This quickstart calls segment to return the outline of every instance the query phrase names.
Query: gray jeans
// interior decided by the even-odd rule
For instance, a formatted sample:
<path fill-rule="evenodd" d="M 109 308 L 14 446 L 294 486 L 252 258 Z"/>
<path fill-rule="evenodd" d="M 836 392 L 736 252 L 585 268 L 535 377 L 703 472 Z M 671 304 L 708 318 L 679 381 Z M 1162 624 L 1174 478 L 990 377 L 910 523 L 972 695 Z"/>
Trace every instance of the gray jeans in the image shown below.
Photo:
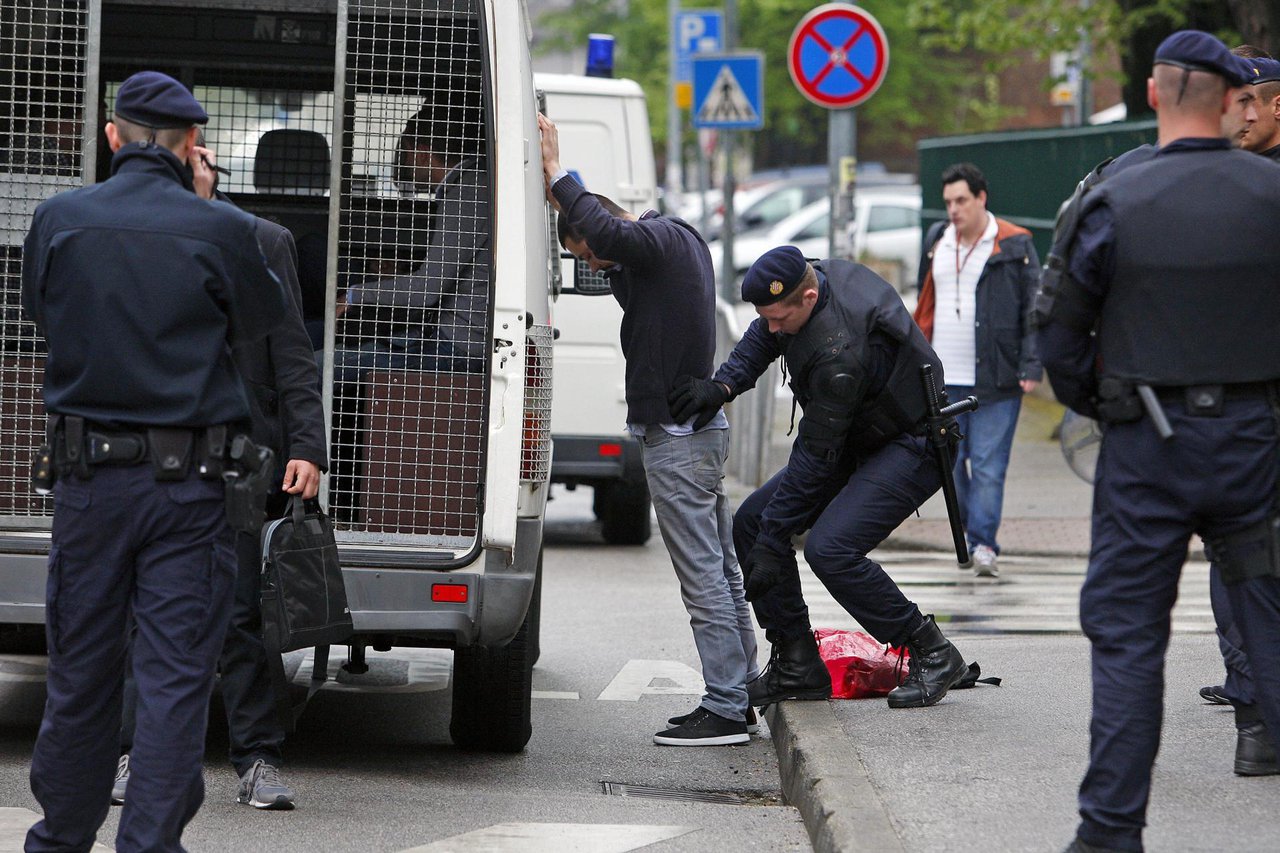
<path fill-rule="evenodd" d="M 658 425 L 647 425 L 642 443 L 644 467 L 660 530 L 675 569 L 701 661 L 706 691 L 700 705 L 723 717 L 743 721 L 747 705 L 746 682 L 757 676 L 755 630 L 744 594 L 742 576 L 732 542 L 732 518 L 723 484 L 723 469 L 728 447 L 728 430 L 711 429 L 685 436 L 672 435 Z"/>

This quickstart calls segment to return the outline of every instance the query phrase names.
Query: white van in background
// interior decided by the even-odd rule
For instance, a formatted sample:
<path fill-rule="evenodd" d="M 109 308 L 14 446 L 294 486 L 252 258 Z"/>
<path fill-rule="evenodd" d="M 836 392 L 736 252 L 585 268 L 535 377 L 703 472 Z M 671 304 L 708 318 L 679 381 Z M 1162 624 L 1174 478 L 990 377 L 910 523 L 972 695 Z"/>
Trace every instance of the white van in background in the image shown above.
<path fill-rule="evenodd" d="M 553 448 L 551 479 L 572 489 L 582 484 L 594 488 L 594 506 L 605 540 L 612 544 L 644 544 L 651 534 L 650 505 L 637 441 L 626 431 L 625 368 L 619 333 L 623 310 L 605 290 L 603 299 L 581 293 L 574 286 L 580 277 L 593 275 L 565 252 L 562 257 L 562 288 L 554 307 L 556 381 L 553 392 L 551 425 Z M 562 164 L 592 192 L 603 194 L 637 215 L 656 205 L 656 183 L 649 120 L 642 87 L 630 80 L 537 73 L 534 84 L 544 98 L 546 113 L 558 128 Z"/>

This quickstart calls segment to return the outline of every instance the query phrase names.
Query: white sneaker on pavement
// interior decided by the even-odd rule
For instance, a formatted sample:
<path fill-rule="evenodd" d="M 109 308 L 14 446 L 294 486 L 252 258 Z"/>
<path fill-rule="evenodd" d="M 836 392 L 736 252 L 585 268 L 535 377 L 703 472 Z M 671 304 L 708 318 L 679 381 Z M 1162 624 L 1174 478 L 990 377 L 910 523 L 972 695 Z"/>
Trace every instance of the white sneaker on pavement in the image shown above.
<path fill-rule="evenodd" d="M 976 576 L 996 578 L 999 574 L 997 563 L 997 555 L 993 549 L 985 545 L 978 545 L 973 550 L 972 554 Z"/>

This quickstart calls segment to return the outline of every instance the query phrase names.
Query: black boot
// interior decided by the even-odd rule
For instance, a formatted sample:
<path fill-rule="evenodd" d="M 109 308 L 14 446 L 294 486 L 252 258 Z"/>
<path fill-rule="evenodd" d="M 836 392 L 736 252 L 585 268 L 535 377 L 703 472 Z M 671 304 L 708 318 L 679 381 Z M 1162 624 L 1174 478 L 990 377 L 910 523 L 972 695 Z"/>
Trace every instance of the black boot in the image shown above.
<path fill-rule="evenodd" d="M 829 673 L 819 654 L 815 637 L 811 631 L 794 638 L 780 638 L 773 642 L 770 661 L 759 677 L 747 684 L 750 705 L 760 707 L 791 699 L 804 700 L 821 700 L 830 698 L 832 689 Z"/>
<path fill-rule="evenodd" d="M 967 667 L 961 654 L 942 634 L 930 614 L 909 636 L 906 643 L 909 650 L 909 675 L 903 683 L 888 694 L 887 701 L 891 708 L 928 707 L 940 701 L 952 686 L 966 674 Z"/>
<path fill-rule="evenodd" d="M 1255 705 L 1237 705 L 1235 709 L 1236 723 L 1238 734 L 1234 765 L 1235 775 L 1248 776 L 1280 775 L 1280 768 L 1273 739 Z"/>

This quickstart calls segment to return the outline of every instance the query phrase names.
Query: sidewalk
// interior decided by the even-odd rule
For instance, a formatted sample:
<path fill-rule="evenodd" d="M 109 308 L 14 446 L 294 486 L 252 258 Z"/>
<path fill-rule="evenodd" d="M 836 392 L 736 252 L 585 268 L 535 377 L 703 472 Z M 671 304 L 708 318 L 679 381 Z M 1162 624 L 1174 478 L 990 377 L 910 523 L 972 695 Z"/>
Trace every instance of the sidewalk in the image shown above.
<path fill-rule="evenodd" d="M 801 811 L 816 851 L 838 853 L 1061 851 L 1070 842 L 1078 822 L 1076 793 L 1087 763 L 1090 708 L 1089 643 L 1080 633 L 1047 628 L 1047 615 L 1028 630 L 1005 619 L 985 636 L 965 633 L 963 621 L 946 629 L 969 660 L 979 660 L 985 674 L 1003 677 L 1003 686 L 951 692 L 937 707 L 918 710 L 890 710 L 883 699 L 784 703 L 767 711 L 786 797 Z M 1188 574 L 1175 613 L 1175 630 L 1167 658 L 1163 746 L 1155 769 L 1145 842 L 1152 851 L 1280 851 L 1280 825 L 1270 818 L 1280 797 L 1280 777 L 1243 778 L 1232 775 L 1235 732 L 1230 709 L 1204 705 L 1197 688 L 1221 681 L 1222 667 L 1208 609 L 1206 579 Z M 947 582 L 951 596 L 976 595 L 979 607 L 1025 607 L 1047 614 L 1066 598 L 1074 609 L 1073 576 L 1083 578 L 1088 552 L 1092 488 L 1070 472 L 1052 435 L 1063 410 L 1047 399 L 1025 397 L 1008 474 L 1000 542 L 1010 564 L 997 583 Z M 923 566 L 953 546 L 940 494 L 900 527 L 881 547 L 898 552 L 895 561 L 913 563 L 916 550 Z M 915 595 L 939 600 L 933 570 L 905 577 Z M 1038 581 L 1018 563 L 1040 566 Z M 1189 558 L 1204 560 L 1198 541 Z M 1054 584 L 1056 601 L 1048 601 L 1048 584 Z"/>

